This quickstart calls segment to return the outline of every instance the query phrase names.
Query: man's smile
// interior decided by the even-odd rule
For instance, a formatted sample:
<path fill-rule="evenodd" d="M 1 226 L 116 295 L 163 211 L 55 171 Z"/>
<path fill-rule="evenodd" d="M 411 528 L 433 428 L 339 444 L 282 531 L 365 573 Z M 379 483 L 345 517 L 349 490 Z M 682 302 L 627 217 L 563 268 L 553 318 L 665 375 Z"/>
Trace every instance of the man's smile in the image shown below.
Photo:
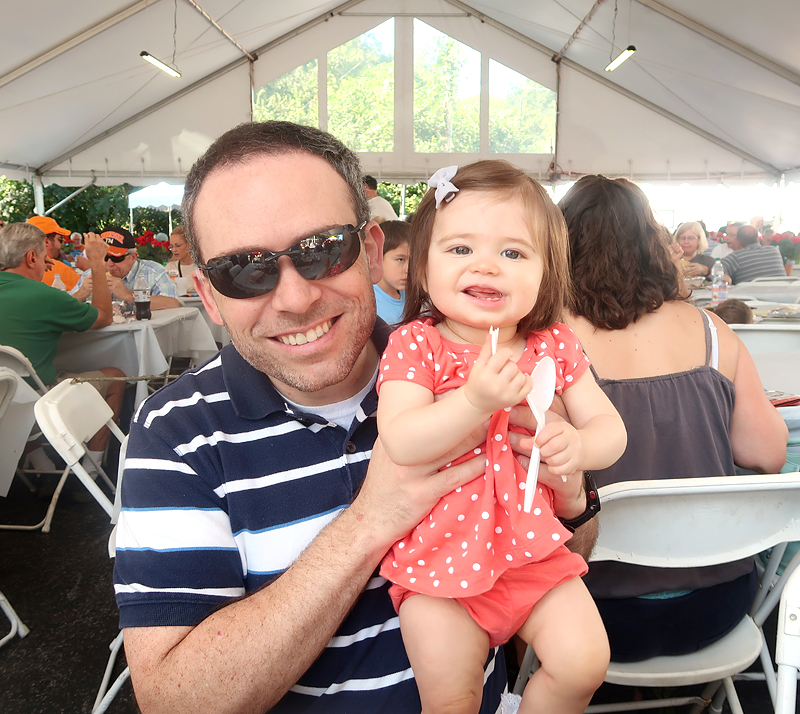
<path fill-rule="evenodd" d="M 304 332 L 299 332 L 280 335 L 273 338 L 282 342 L 287 345 L 300 345 L 315 341 L 329 331 L 332 325 L 332 320 L 326 320 L 326 321 Z"/>

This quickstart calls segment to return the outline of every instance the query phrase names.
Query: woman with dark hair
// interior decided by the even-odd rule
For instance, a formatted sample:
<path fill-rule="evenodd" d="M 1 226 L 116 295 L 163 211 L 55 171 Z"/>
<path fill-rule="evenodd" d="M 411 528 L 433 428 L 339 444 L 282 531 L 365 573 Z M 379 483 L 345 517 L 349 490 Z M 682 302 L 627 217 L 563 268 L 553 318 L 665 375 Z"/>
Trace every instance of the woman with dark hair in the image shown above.
<path fill-rule="evenodd" d="M 722 320 L 680 300 L 677 268 L 668 255 L 669 233 L 655 218 L 644 193 L 629 180 L 586 175 L 573 186 L 559 204 L 568 225 L 573 289 L 568 297 L 569 323 L 582 343 L 598 382 L 623 418 L 629 435 L 626 452 L 613 466 L 593 473 L 599 486 L 629 480 L 733 475 L 734 464 L 763 473 L 777 472 L 784 465 L 788 433 L 785 423 L 766 398 L 753 362 L 744 345 Z M 656 569 L 611 562 L 592 563 L 585 581 L 596 602 L 609 635 L 612 661 L 638 661 L 655 656 L 687 653 L 701 648 L 730 632 L 749 609 L 757 582 L 752 558 L 731 564 L 693 569 Z"/>

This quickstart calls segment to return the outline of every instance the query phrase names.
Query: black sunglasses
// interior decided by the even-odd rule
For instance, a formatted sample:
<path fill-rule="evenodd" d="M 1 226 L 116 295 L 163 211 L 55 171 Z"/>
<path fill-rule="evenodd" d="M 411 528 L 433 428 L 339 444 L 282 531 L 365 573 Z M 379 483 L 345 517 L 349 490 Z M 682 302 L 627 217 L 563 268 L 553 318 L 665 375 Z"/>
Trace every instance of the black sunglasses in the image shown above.
<path fill-rule="evenodd" d="M 253 251 L 212 258 L 205 264 L 197 265 L 206 275 L 214 288 L 227 297 L 235 299 L 244 299 L 265 295 L 277 286 L 279 276 L 278 259 L 283 256 L 289 257 L 294 267 L 302 277 L 308 280 L 319 280 L 342 273 L 354 265 L 360 253 L 360 233 L 368 221 L 364 221 L 359 226 L 347 225 L 331 229 L 305 238 L 281 252 Z"/>
<path fill-rule="evenodd" d="M 125 260 L 128 254 L 126 254 L 122 256 L 115 256 L 108 254 L 107 254 L 105 258 L 105 260 L 109 260 L 113 262 L 114 263 L 120 263 Z"/>

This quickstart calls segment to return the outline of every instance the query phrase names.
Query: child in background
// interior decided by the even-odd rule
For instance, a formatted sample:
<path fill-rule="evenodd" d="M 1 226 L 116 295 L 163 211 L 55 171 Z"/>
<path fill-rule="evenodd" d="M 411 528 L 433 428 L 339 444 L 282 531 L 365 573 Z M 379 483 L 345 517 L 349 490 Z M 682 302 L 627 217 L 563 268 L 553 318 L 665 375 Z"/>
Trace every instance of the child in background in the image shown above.
<path fill-rule="evenodd" d="M 393 461 L 403 464 L 427 463 L 459 445 L 469 434 L 490 420 L 486 443 L 474 451 L 486 459 L 485 475 L 443 497 L 425 521 L 392 547 L 382 563 L 381 574 L 394 583 L 390 591 L 425 712 L 477 712 L 480 708 L 484 664 L 489 648 L 501 645 L 516 633 L 533 647 L 542 664 L 527 685 L 519 712 L 582 713 L 605 674 L 609 656 L 604 627 L 580 576 L 588 570 L 584 559 L 563 546 L 572 535 L 555 514 L 574 520 L 587 505 L 582 492 L 574 490 L 581 470 L 607 467 L 625 451 L 626 433 L 619 415 L 588 372 L 588 362 L 571 330 L 560 322 L 568 277 L 566 228 L 559 211 L 539 183 L 505 161 L 481 161 L 458 170 L 455 166 L 437 172 L 413 222 L 405 324 L 393 333 L 379 368 L 379 435 Z M 556 363 L 556 390 L 572 423 L 551 421 L 535 440 L 544 463 L 530 514 L 523 510 L 526 471 L 513 454 L 508 437 L 510 408 L 524 400 L 531 388 L 530 372 L 545 354 Z M 487 330 L 499 327 L 498 350 L 493 355 Z"/>
<path fill-rule="evenodd" d="M 383 277 L 379 283 L 373 286 L 376 298 L 377 313 L 384 321 L 391 325 L 398 324 L 401 319 L 405 303 L 405 289 L 408 269 L 410 225 L 403 221 L 383 221 L 380 225 L 385 237 L 383 252 Z"/>
<path fill-rule="evenodd" d="M 751 308 L 744 302 L 738 299 L 731 298 L 723 301 L 714 307 L 709 307 L 705 309 L 718 315 L 722 320 L 728 324 L 753 324 L 753 314 Z"/>

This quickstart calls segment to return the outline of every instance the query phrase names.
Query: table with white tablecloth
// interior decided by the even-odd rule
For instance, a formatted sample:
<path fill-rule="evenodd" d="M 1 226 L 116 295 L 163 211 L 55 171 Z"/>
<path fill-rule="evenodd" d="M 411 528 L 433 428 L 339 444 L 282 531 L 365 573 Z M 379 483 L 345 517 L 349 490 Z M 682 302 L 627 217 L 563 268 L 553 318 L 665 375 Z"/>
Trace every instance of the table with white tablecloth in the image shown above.
<path fill-rule="evenodd" d="M 0 366 L 0 373 L 10 373 L 16 378 L 17 386 L 13 399 L 0 423 L 0 496 L 6 497 L 16 471 L 16 467 L 35 422 L 34 411 L 34 405 L 40 396 L 15 371 Z"/>
<path fill-rule="evenodd" d="M 196 364 L 211 358 L 218 350 L 214 339 L 199 310 L 193 307 L 182 307 L 153 311 L 150 320 L 138 321 L 132 320 L 95 330 L 65 333 L 61 337 L 54 363 L 58 371 L 81 372 L 108 367 L 117 367 L 130 377 L 162 374 L 167 370 L 169 357 L 190 357 Z M 147 396 L 147 386 L 145 382 L 137 382 L 136 405 Z"/>
<path fill-rule="evenodd" d="M 762 302 L 789 303 L 794 303 L 800 300 L 800 284 L 773 285 L 754 282 L 747 282 L 730 286 L 727 294 L 728 298 L 744 299 L 750 297 Z M 696 304 L 703 305 L 711 302 L 711 289 L 707 287 L 693 290 L 691 296 Z"/>
<path fill-rule="evenodd" d="M 197 308 L 201 313 L 207 324 L 215 341 L 222 346 L 224 346 L 230 343 L 230 338 L 226 328 L 213 322 L 209 316 L 203 303 L 199 296 L 180 296 L 178 299 L 184 306 Z"/>

